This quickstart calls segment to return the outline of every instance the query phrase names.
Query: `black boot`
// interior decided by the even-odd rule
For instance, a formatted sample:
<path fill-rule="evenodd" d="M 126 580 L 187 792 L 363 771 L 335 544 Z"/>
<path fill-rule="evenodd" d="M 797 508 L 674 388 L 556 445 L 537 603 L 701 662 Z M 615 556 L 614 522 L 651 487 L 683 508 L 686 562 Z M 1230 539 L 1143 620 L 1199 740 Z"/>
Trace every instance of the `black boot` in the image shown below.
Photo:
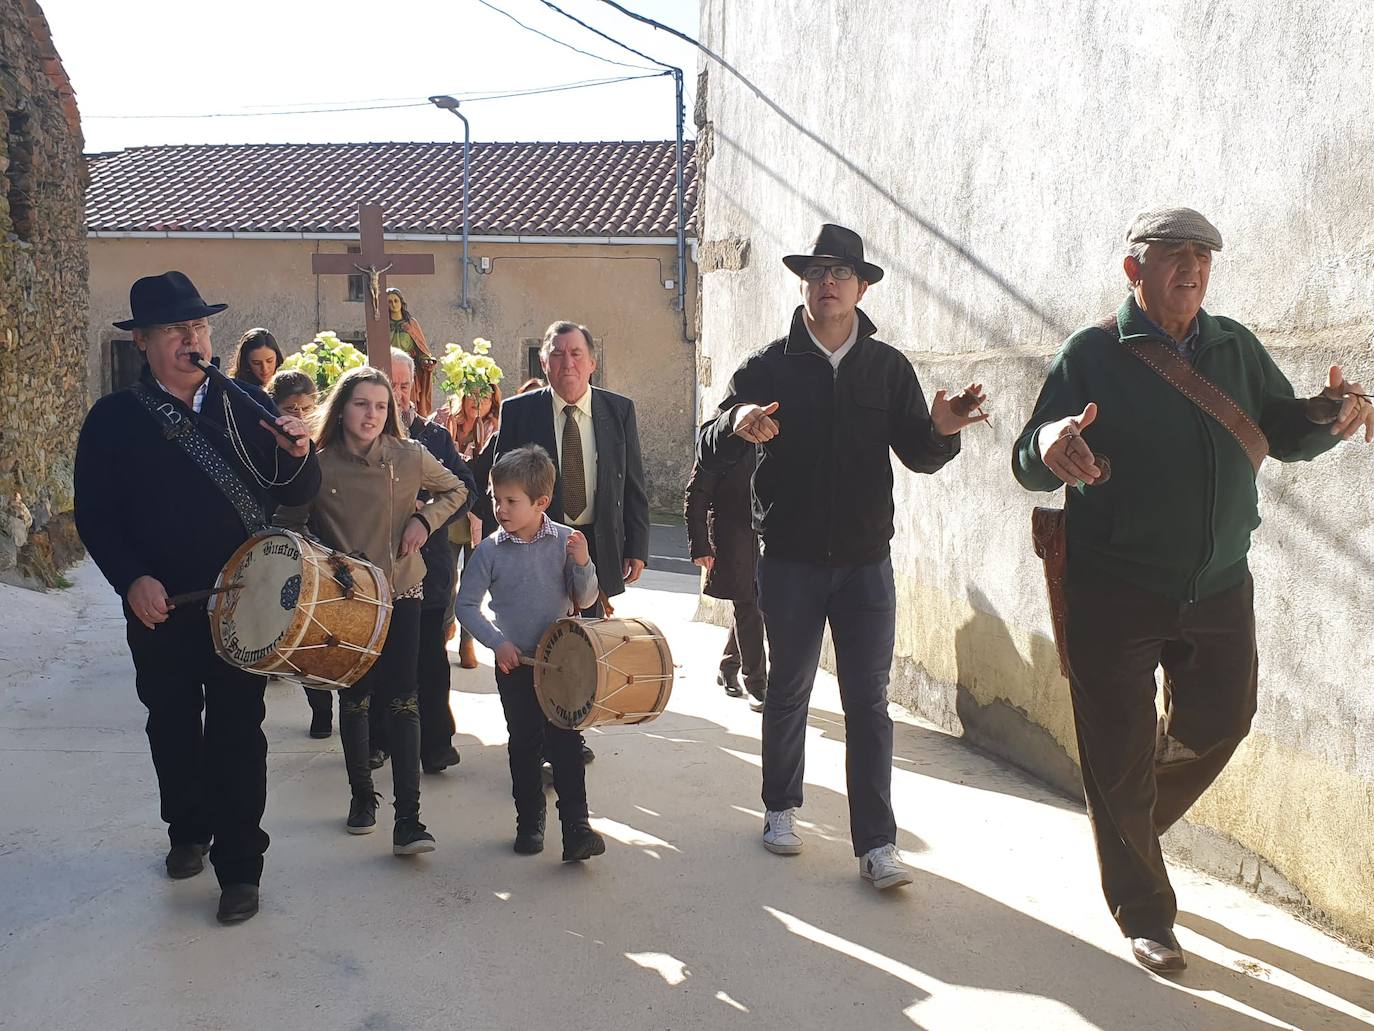
<path fill-rule="evenodd" d="M 312 718 L 309 731 L 310 738 L 323 739 L 332 736 L 333 720 L 333 692 L 305 687 L 305 693 L 312 712 Z"/>
<path fill-rule="evenodd" d="M 174 879 L 185 879 L 201 873 L 204 868 L 204 856 L 209 849 L 209 844 L 192 844 L 172 845 L 166 858 L 166 867 L 168 876 Z"/>
<path fill-rule="evenodd" d="M 259 909 L 259 886 L 254 884 L 231 884 L 223 886 L 222 893 L 217 912 L 217 918 L 220 923 L 226 925 L 244 922 L 256 914 Z"/>
<path fill-rule="evenodd" d="M 540 804 L 526 812 L 517 811 L 517 828 L 513 849 L 517 854 L 527 855 L 540 854 L 544 848 L 546 821 L 546 807 L 541 798 Z"/>
<path fill-rule="evenodd" d="M 724 688 L 725 693 L 731 697 L 741 697 L 744 692 L 739 682 L 738 670 L 732 669 L 728 670 L 722 669 L 718 674 L 717 683 Z"/>
<path fill-rule="evenodd" d="M 563 825 L 562 831 L 563 845 L 562 861 L 566 862 L 581 861 L 603 854 L 605 850 L 605 842 L 601 835 L 592 829 L 584 819 Z"/>
<path fill-rule="evenodd" d="M 345 765 L 353 798 L 346 828 L 353 834 L 368 833 L 375 828 L 376 795 L 368 759 L 369 737 L 368 710 L 370 698 L 357 702 L 340 699 L 339 730 Z M 372 823 L 366 830 L 365 814 L 360 811 L 368 805 L 372 808 Z"/>

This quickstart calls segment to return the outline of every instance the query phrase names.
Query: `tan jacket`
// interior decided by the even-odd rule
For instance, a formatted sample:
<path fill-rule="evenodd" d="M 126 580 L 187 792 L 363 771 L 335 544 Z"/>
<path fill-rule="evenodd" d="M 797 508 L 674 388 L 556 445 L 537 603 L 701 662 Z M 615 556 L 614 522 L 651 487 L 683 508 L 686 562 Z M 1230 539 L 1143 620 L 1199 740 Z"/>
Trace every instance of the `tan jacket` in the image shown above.
<path fill-rule="evenodd" d="M 431 532 L 440 527 L 462 506 L 467 496 L 466 487 L 419 442 L 381 434 L 362 458 L 351 453 L 340 441 L 318 452 L 322 483 L 314 500 L 307 505 L 279 508 L 271 521 L 294 531 L 307 528 L 325 544 L 338 551 L 361 553 L 385 572 L 397 597 L 422 582 L 426 570 L 420 551 L 398 558 L 404 526 L 411 517 L 419 518 Z M 432 497 L 418 512 L 415 505 L 420 490 L 428 491 Z"/>

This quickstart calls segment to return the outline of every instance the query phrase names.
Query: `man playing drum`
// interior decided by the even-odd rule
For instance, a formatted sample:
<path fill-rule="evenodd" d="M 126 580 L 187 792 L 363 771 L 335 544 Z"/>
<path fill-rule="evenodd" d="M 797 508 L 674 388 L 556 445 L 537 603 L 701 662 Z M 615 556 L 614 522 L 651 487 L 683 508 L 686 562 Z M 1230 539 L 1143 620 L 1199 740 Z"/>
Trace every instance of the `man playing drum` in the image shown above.
<path fill-rule="evenodd" d="M 495 652 L 497 685 L 509 731 L 508 754 L 518 821 L 514 852 L 533 855 L 543 851 L 546 807 L 540 768 L 545 754 L 550 757 L 562 829 L 563 861 L 582 861 L 605 852 L 604 839 L 590 827 L 579 733 L 550 725 L 536 697 L 532 667 L 521 663 L 522 655 L 532 654 L 545 630 L 560 618 L 590 607 L 598 597 L 598 578 L 584 534 L 553 522 L 546 515 L 555 487 L 556 469 L 546 450 L 530 444 L 500 456 L 490 474 L 494 511 L 501 528 L 478 545 L 463 573 L 457 601 L 458 619 L 478 641 Z M 495 625 L 481 611 L 482 598 L 490 592 Z"/>
<path fill-rule="evenodd" d="M 75 516 L 82 540 L 108 581 L 122 598 L 139 697 L 148 710 L 147 731 L 171 845 L 165 864 L 169 877 L 186 878 L 202 872 L 207 849 L 222 890 L 217 918 L 225 924 L 248 920 L 258 910 L 258 887 L 269 837 L 260 827 L 266 799 L 265 679 L 227 664 L 215 654 L 204 602 L 169 602 L 169 596 L 208 589 L 229 557 L 262 523 L 265 508 L 308 501 L 318 490 L 321 474 L 303 421 L 284 415 L 269 423 L 251 402 L 276 410 L 257 386 L 228 391 L 194 362 L 211 358 L 209 318 L 228 306 L 207 304 L 187 277 L 176 271 L 137 280 L 130 293 L 132 317 L 114 325 L 129 330 L 147 362 L 137 385 L 98 400 L 82 425 L 75 465 Z"/>

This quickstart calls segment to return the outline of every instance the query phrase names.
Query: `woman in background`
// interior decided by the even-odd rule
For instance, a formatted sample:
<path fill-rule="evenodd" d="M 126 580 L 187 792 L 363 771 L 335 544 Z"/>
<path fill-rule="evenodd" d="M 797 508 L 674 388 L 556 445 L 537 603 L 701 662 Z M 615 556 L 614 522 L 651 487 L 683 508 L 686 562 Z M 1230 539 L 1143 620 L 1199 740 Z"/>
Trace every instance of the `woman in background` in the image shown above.
<path fill-rule="evenodd" d="M 240 338 L 228 372 L 229 377 L 243 383 L 247 383 L 265 390 L 283 361 L 283 355 L 273 334 L 265 328 L 258 327 L 249 330 Z"/>

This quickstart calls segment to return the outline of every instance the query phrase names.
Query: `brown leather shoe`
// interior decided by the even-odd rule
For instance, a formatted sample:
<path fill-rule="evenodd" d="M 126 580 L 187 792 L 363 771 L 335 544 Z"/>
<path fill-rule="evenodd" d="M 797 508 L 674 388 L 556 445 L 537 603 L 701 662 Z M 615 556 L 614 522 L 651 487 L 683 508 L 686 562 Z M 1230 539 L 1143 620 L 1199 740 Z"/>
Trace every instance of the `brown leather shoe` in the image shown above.
<path fill-rule="evenodd" d="M 466 669 L 473 669 L 477 668 L 478 664 L 475 654 L 474 641 L 469 637 L 461 642 L 459 651 L 460 667 Z"/>
<path fill-rule="evenodd" d="M 1186 969 L 1187 963 L 1183 951 L 1172 931 L 1165 931 L 1160 934 L 1147 937 L 1131 938 L 1133 955 L 1137 962 L 1146 968 L 1156 973 L 1175 973 Z"/>

